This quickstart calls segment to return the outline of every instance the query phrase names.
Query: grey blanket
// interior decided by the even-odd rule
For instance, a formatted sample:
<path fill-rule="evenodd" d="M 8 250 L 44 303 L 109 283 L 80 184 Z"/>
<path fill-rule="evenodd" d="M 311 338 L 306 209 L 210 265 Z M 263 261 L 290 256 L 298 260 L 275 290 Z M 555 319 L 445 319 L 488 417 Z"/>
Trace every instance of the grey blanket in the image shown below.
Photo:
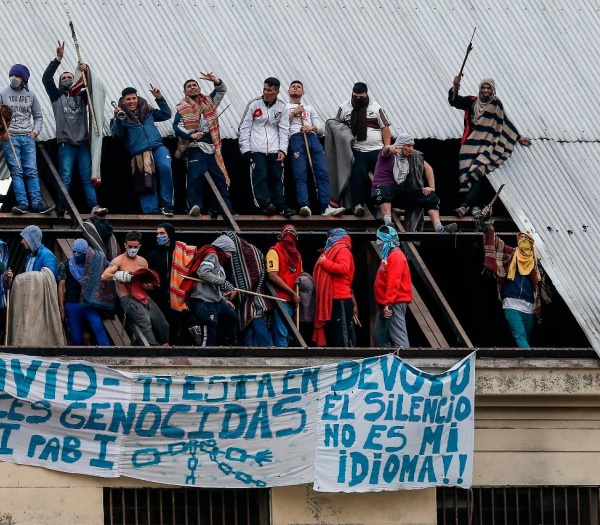
<path fill-rule="evenodd" d="M 330 185 L 330 194 L 332 203 L 336 206 L 351 207 L 351 202 L 349 184 L 351 170 L 353 159 L 353 155 L 352 146 L 355 140 L 349 127 L 341 121 L 334 119 L 328 119 L 325 125 L 325 153 Z"/>

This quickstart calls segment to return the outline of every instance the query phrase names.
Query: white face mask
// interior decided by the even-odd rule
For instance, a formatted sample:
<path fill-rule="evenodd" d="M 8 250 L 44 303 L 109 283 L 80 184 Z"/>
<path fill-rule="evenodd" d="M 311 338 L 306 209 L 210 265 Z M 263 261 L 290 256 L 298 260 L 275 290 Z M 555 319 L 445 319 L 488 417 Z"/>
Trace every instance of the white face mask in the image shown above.
<path fill-rule="evenodd" d="M 22 82 L 18 77 L 12 76 L 9 80 L 11 88 L 16 89 L 17 89 L 21 86 Z"/>
<path fill-rule="evenodd" d="M 127 253 L 130 258 L 135 258 L 139 250 L 139 246 L 138 248 L 133 248 L 127 249 Z"/>

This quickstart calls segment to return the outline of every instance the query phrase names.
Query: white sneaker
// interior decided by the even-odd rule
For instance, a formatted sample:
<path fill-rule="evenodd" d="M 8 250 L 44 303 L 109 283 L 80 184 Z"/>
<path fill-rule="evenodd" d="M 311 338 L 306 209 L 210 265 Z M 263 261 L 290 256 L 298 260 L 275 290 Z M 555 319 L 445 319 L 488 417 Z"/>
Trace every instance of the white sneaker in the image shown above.
<path fill-rule="evenodd" d="M 307 217 L 312 215 L 312 213 L 309 207 L 308 206 L 304 206 L 300 208 L 299 213 L 300 216 Z"/>
<path fill-rule="evenodd" d="M 91 214 L 99 216 L 103 216 L 107 214 L 108 213 L 108 209 L 104 207 L 101 207 L 97 205 L 96 206 L 95 205 L 91 211 Z"/>
<path fill-rule="evenodd" d="M 328 206 L 324 212 L 321 214 L 324 216 L 339 216 L 343 214 L 346 211 L 344 207 L 334 208 L 336 207 Z"/>

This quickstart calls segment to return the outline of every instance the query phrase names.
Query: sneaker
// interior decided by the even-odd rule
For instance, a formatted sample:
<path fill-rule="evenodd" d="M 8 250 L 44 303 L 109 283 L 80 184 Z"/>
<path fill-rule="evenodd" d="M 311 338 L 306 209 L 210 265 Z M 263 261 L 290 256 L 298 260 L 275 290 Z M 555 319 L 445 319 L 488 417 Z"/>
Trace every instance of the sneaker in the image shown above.
<path fill-rule="evenodd" d="M 188 214 L 189 215 L 193 217 L 197 217 L 200 215 L 201 211 L 199 206 L 198 205 L 194 205 L 189 209 Z"/>
<path fill-rule="evenodd" d="M 48 214 L 54 210 L 56 206 L 46 206 L 42 204 L 37 204 L 39 205 L 34 206 L 31 208 L 31 212 L 35 213 L 44 214 Z"/>
<path fill-rule="evenodd" d="M 447 234 L 455 233 L 457 230 L 457 224 L 455 223 L 452 223 L 448 224 L 439 231 L 439 233 L 449 233 Z"/>
<path fill-rule="evenodd" d="M 166 206 L 162 208 L 161 209 L 162 216 L 163 215 L 170 217 L 174 216 L 174 211 L 172 207 L 170 206 Z"/>
<path fill-rule="evenodd" d="M 13 206 L 12 211 L 13 214 L 19 215 L 23 215 L 28 213 L 28 206 L 24 205 L 15 205 L 17 206 Z"/>
<path fill-rule="evenodd" d="M 469 207 L 467 206 L 460 206 L 454 210 L 454 215 L 456 215 L 458 217 L 464 217 L 468 212 L 469 214 Z"/>
<path fill-rule="evenodd" d="M 286 206 L 285 205 L 282 209 L 277 212 L 279 215 L 283 215 L 285 217 L 290 217 L 296 214 L 295 210 L 292 209 Z"/>
<path fill-rule="evenodd" d="M 365 210 L 363 206 L 364 205 L 359 204 L 354 207 L 354 215 L 357 217 L 363 217 L 365 214 Z"/>
<path fill-rule="evenodd" d="M 309 207 L 307 206 L 302 206 L 299 211 L 299 215 L 303 217 L 307 217 L 312 215 L 312 213 Z"/>
<path fill-rule="evenodd" d="M 471 211 L 471 215 L 476 219 L 478 219 L 481 217 L 482 213 L 482 211 L 480 207 L 476 206 L 474 206 Z"/>
<path fill-rule="evenodd" d="M 103 216 L 107 214 L 108 214 L 108 209 L 104 207 L 101 207 L 97 205 L 93 207 L 91 211 L 91 214 L 99 216 Z"/>
<path fill-rule="evenodd" d="M 271 203 L 266 207 L 262 209 L 262 211 L 265 215 L 270 216 L 274 215 L 276 212 L 277 211 L 275 206 Z"/>
<path fill-rule="evenodd" d="M 324 212 L 320 214 L 326 217 L 332 216 L 333 217 L 338 217 L 343 214 L 346 210 L 346 208 L 335 208 L 332 206 L 328 206 L 326 207 Z"/>

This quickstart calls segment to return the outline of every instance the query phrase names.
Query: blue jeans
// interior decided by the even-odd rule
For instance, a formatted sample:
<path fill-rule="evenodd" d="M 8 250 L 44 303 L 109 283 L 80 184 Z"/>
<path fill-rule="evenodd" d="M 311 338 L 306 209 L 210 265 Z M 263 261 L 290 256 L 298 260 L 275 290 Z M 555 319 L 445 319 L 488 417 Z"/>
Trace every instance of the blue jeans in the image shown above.
<path fill-rule="evenodd" d="M 297 199 L 299 207 L 309 206 L 309 199 L 307 187 L 307 172 L 308 160 L 303 133 L 299 132 L 292 135 L 289 141 L 289 151 L 293 173 L 296 184 Z M 324 152 L 321 144 L 315 133 L 308 133 L 306 136 L 310 152 L 317 191 L 317 195 L 321 206 L 321 213 L 323 213 L 330 203 L 330 187 Z"/>
<path fill-rule="evenodd" d="M 65 312 L 69 328 L 71 343 L 76 346 L 81 345 L 83 338 L 83 320 L 88 322 L 96 338 L 98 346 L 109 346 L 110 344 L 100 314 L 99 310 L 89 305 L 78 303 L 65 303 Z"/>
<path fill-rule="evenodd" d="M 535 315 L 523 313 L 516 310 L 506 308 L 504 311 L 505 317 L 507 320 L 516 343 L 519 348 L 531 348 L 530 342 L 535 322 Z"/>
<path fill-rule="evenodd" d="M 173 206 L 173 184 L 171 164 L 171 157 L 168 149 L 164 146 L 160 146 L 152 150 L 156 170 L 156 174 L 159 178 L 160 186 L 159 195 L 156 191 L 156 177 L 154 181 L 154 191 L 151 193 L 147 193 L 139 195 L 139 199 L 143 214 L 160 214 L 160 208 Z"/>
<path fill-rule="evenodd" d="M 2 140 L 2 148 L 12 179 L 12 183 L 18 206 L 27 208 L 30 203 L 32 208 L 42 204 L 38 174 L 37 169 L 35 140 L 26 135 L 16 135 L 11 137 L 15 152 L 20 163 L 20 169 L 17 165 L 8 140 Z"/>
<path fill-rule="evenodd" d="M 87 203 L 90 210 L 97 205 L 96 193 L 91 179 L 92 175 L 92 167 L 91 154 L 89 144 L 77 146 L 61 142 L 58 146 L 59 174 L 61 179 L 68 192 L 69 191 L 75 164 L 77 161 Z"/>
<path fill-rule="evenodd" d="M 244 345 L 251 347 L 268 347 L 273 346 L 271 339 L 271 335 L 269 332 L 266 321 L 264 317 L 263 317 L 253 319 L 244 337 Z"/>
<path fill-rule="evenodd" d="M 204 196 L 210 189 L 209 185 L 205 177 L 205 172 L 208 171 L 212 178 L 218 190 L 229 210 L 233 215 L 235 212 L 229 194 L 224 174 L 216 162 L 215 155 L 206 153 L 195 147 L 189 147 L 187 154 L 188 159 L 187 170 L 187 200 L 190 207 L 197 205 L 202 209 L 204 205 Z"/>
<path fill-rule="evenodd" d="M 289 336 L 287 328 L 277 310 L 274 310 L 273 317 L 273 321 L 271 329 L 271 333 L 274 347 L 288 347 L 289 341 Z M 286 310 L 290 317 L 293 317 L 294 309 L 294 305 L 290 303 L 286 302 L 285 303 L 281 302 L 281 306 Z"/>

